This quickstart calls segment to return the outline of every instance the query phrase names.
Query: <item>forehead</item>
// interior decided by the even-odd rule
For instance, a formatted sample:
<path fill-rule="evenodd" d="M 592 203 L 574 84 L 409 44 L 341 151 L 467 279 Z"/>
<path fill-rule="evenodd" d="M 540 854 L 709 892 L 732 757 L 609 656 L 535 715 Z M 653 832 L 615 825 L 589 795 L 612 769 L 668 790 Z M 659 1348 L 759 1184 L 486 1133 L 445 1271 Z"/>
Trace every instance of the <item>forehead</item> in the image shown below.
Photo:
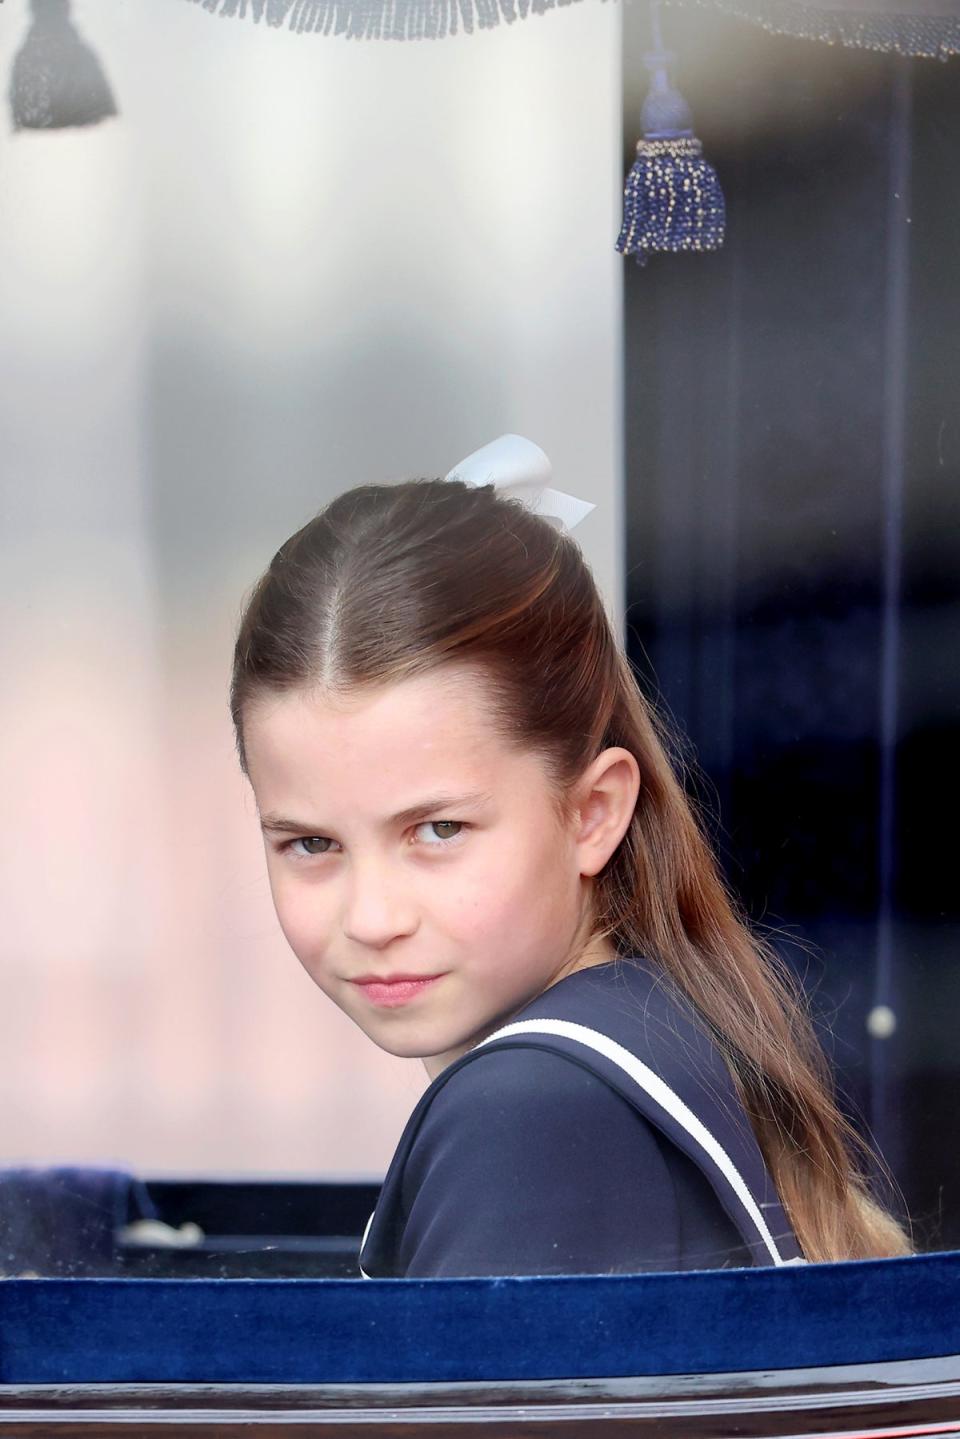
<path fill-rule="evenodd" d="M 407 679 L 378 689 L 334 696 L 310 688 L 253 699 L 244 719 L 244 740 L 249 772 L 261 810 L 300 799 L 356 805 L 360 796 L 370 795 L 378 812 L 430 792 L 464 790 L 511 782 L 536 761 L 507 744 L 494 723 L 490 694 L 481 677 L 472 672 L 452 668 Z"/>

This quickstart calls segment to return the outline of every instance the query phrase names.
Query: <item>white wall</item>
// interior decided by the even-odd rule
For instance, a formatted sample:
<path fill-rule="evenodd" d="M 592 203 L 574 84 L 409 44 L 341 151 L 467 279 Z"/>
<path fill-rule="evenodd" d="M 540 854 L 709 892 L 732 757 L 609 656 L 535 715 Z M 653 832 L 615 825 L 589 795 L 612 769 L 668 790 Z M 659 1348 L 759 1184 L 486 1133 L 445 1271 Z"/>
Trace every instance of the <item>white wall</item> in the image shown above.
<path fill-rule="evenodd" d="M 577 532 L 614 611 L 620 612 L 620 263 L 614 251 L 620 195 L 619 8 L 592 0 L 491 32 L 421 43 L 357 42 L 292 34 L 213 17 L 185 0 L 72 0 L 73 22 L 101 59 L 122 113 L 90 130 L 16 133 L 0 118 L 0 595 L 0 792 L 3 796 L 0 952 L 0 1162 L 120 1162 L 144 1172 L 379 1174 L 425 1080 L 420 1063 L 383 1056 L 310 985 L 277 931 L 251 802 L 235 764 L 225 693 L 240 598 L 280 542 L 337 491 L 365 480 L 445 473 L 459 457 L 508 429 L 534 437 L 553 458 L 558 482 L 599 505 Z M 29 25 L 28 0 L 5 0 L 0 13 L 0 86 Z"/>

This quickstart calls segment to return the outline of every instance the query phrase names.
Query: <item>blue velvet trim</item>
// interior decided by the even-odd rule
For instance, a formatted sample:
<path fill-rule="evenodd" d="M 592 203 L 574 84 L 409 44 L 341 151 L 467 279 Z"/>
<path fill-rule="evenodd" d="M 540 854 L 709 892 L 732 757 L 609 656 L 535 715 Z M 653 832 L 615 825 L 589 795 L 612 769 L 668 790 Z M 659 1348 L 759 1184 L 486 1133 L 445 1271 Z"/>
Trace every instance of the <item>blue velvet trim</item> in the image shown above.
<path fill-rule="evenodd" d="M 520 1379 L 716 1372 L 902 1360 L 960 1353 L 960 1252 L 888 1260 L 675 1274 L 411 1280 L 11 1280 L 0 1282 L 0 1382 L 11 1384 L 139 1382 L 343 1383 Z"/>

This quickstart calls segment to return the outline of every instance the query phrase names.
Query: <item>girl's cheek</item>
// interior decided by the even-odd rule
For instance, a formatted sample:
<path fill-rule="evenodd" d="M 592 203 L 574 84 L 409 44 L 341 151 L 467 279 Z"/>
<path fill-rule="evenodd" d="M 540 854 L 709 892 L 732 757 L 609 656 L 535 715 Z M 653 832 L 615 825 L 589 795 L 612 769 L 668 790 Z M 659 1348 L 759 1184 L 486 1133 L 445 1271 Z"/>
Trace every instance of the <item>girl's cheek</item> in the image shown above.
<path fill-rule="evenodd" d="M 325 938 L 329 927 L 329 918 L 326 907 L 315 900 L 304 902 L 305 898 L 301 893 L 291 897 L 289 909 L 289 921 L 291 928 L 299 938 L 300 942 L 307 948 L 314 947 Z"/>
<path fill-rule="evenodd" d="M 305 891 L 305 887 L 288 881 L 283 875 L 274 876 L 272 887 L 274 904 L 281 928 L 288 942 L 297 956 L 304 960 L 322 944 L 328 928 L 328 919 L 325 906 L 320 903 L 316 894 Z"/>

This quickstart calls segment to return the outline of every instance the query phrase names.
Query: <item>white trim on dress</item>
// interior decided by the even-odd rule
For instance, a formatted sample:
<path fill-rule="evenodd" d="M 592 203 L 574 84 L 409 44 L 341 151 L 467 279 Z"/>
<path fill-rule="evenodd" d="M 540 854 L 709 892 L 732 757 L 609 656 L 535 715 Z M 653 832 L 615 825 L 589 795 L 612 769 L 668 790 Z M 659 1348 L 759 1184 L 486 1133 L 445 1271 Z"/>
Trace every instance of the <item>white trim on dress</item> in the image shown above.
<path fill-rule="evenodd" d="M 674 1090 L 658 1075 L 632 1053 L 605 1034 L 572 1021 L 548 1019 L 536 1019 L 509 1023 L 481 1041 L 475 1048 L 512 1035 L 544 1033 L 572 1040 L 593 1050 L 617 1065 L 694 1139 L 722 1173 L 749 1216 L 776 1266 L 806 1261 L 783 1259 L 757 1203 L 733 1161 L 714 1136 Z"/>

